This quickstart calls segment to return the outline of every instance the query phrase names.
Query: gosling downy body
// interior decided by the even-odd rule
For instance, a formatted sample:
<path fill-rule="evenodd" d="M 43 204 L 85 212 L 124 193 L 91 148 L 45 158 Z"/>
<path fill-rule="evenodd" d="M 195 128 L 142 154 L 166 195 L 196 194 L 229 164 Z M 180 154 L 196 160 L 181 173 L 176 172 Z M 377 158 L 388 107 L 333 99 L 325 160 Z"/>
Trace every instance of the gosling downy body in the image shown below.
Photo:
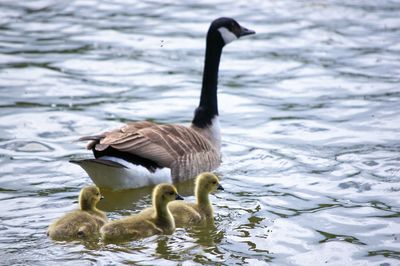
<path fill-rule="evenodd" d="M 82 189 L 79 196 L 79 209 L 64 215 L 49 226 L 47 234 L 54 240 L 65 240 L 92 237 L 98 235 L 100 229 L 108 220 L 105 213 L 97 209 L 96 204 L 104 197 L 102 197 L 98 188 L 94 186 L 90 186 Z"/>
<path fill-rule="evenodd" d="M 195 203 L 185 202 L 171 202 L 168 207 L 174 218 L 177 227 L 183 227 L 193 225 L 197 225 L 203 223 L 212 223 L 214 220 L 213 208 L 209 199 L 209 193 L 218 190 L 224 190 L 222 186 L 220 185 L 218 177 L 211 173 L 207 172 L 201 174 L 196 178 L 195 185 L 195 193 L 196 201 Z"/>
<path fill-rule="evenodd" d="M 172 215 L 167 207 L 168 203 L 174 200 L 181 200 L 183 199 L 178 193 L 175 187 L 169 184 L 159 184 L 154 189 L 152 195 L 152 207 L 154 211 L 151 212 L 143 211 L 138 214 L 134 215 L 118 220 L 113 221 L 103 226 L 100 231 L 103 241 L 110 242 L 139 239 L 158 234 L 172 234 L 175 230 L 175 223 Z"/>
<path fill-rule="evenodd" d="M 207 33 L 205 59 L 202 86 L 199 105 L 195 111 L 194 119 L 189 127 L 167 124 L 161 125 L 147 121 L 129 123 L 118 129 L 92 136 L 81 137 L 79 141 L 90 141 L 86 148 L 93 151 L 95 159 L 71 160 L 71 162 L 80 165 L 88 174 L 96 185 L 116 190 L 140 187 L 162 183 L 174 183 L 193 178 L 202 172 L 215 170 L 220 164 L 221 160 L 220 148 L 221 140 L 218 116 L 217 88 L 220 59 L 223 47 L 234 40 L 246 35 L 255 34 L 255 32 L 247 29 L 238 24 L 234 19 L 222 17 L 213 21 Z"/>

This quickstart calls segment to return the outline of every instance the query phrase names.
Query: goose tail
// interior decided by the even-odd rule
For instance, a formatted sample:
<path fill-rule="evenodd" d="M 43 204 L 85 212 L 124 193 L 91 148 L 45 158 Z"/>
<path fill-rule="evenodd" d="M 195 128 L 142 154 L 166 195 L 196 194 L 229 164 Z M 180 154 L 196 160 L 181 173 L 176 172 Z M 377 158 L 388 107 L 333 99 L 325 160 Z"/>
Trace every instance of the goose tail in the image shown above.
<path fill-rule="evenodd" d="M 72 142 L 91 141 L 87 144 L 86 148 L 89 150 L 92 150 L 95 146 L 96 145 L 100 142 L 100 140 L 104 138 L 104 135 L 95 135 L 91 136 L 85 136 L 78 139 Z"/>
<path fill-rule="evenodd" d="M 86 165 L 87 164 L 96 164 L 101 165 L 118 168 L 127 168 L 127 167 L 120 163 L 114 161 L 103 159 L 84 159 L 80 160 L 71 160 L 68 162 L 79 165 L 82 167 Z"/>
<path fill-rule="evenodd" d="M 74 141 L 76 142 L 83 141 L 87 141 L 91 140 L 94 141 L 98 141 L 102 139 L 103 138 L 105 137 L 102 135 L 95 135 L 91 136 L 85 136 L 80 138 Z"/>

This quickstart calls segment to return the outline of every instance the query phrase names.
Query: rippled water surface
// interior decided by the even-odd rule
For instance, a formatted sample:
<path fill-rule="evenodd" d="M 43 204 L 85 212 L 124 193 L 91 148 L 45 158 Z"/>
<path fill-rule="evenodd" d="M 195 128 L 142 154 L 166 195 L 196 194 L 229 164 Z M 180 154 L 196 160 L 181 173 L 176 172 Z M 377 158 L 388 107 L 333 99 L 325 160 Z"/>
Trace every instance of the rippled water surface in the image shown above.
<path fill-rule="evenodd" d="M 155 1 L 4 1 L 0 4 L 0 265 L 19 265 L 161 264 L 342 265 L 399 265 L 400 261 L 400 78 L 400 1 L 292 1 L 175 1 L 159 3 Z M 162 123 L 189 123 L 199 97 L 204 56 L 205 34 L 210 22 L 218 16 L 232 16 L 246 27 L 256 30 L 257 34 L 231 44 L 224 49 L 220 68 L 219 95 L 223 145 L 223 163 L 217 171 L 226 190 L 212 196 L 216 215 L 215 227 L 179 229 L 171 236 L 161 236 L 119 245 L 85 242 L 52 242 L 44 234 L 52 220 L 75 208 L 80 188 L 92 182 L 82 169 L 67 162 L 71 158 L 90 155 L 83 144 L 72 142 L 79 137 L 119 126 L 127 121 L 152 120 Z M 107 198 L 99 206 L 114 219 L 136 212 L 149 204 L 151 187 L 122 192 L 102 191 Z M 191 201 L 192 181 L 177 187 Z"/>

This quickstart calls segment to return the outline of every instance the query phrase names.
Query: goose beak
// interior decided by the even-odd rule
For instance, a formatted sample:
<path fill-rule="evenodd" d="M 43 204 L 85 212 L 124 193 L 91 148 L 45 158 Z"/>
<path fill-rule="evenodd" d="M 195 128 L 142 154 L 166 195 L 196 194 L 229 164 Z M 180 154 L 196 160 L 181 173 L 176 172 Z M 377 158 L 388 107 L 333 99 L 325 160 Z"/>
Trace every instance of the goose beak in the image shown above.
<path fill-rule="evenodd" d="M 224 190 L 224 188 L 219 184 L 217 188 L 217 190 Z"/>
<path fill-rule="evenodd" d="M 184 200 L 184 198 L 178 194 L 177 193 L 175 200 Z"/>
<path fill-rule="evenodd" d="M 245 36 L 247 35 L 251 35 L 256 33 L 255 31 L 248 29 L 244 27 L 240 26 L 240 30 L 239 37 Z"/>

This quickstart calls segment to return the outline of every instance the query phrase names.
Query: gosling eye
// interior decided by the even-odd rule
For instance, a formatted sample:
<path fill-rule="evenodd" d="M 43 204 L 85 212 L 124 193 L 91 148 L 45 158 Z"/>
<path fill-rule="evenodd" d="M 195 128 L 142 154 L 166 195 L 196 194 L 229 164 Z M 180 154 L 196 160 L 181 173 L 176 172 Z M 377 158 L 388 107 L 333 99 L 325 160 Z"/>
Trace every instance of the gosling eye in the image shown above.
<path fill-rule="evenodd" d="M 175 194 L 176 193 L 172 191 L 168 193 L 170 194 L 168 195 L 172 195 L 171 196 Z"/>
<path fill-rule="evenodd" d="M 213 181 L 214 186 L 216 184 L 218 183 L 215 181 Z"/>
<path fill-rule="evenodd" d="M 96 196 L 99 196 L 101 194 L 98 192 L 97 191 Z"/>

